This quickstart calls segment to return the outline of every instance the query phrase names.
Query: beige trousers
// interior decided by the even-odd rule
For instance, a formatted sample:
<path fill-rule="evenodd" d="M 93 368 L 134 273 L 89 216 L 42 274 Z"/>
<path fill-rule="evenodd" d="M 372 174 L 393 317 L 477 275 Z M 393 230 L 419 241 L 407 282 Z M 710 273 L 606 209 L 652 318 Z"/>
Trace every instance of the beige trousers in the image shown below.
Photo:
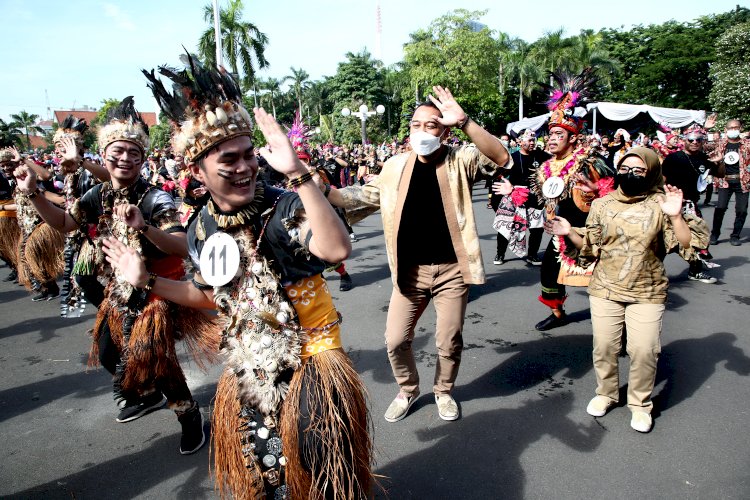
<path fill-rule="evenodd" d="M 660 336 L 665 305 L 646 303 L 626 303 L 590 296 L 591 315 L 593 330 L 593 360 L 597 383 L 596 394 L 609 398 L 615 402 L 619 401 L 619 372 L 618 363 L 622 340 L 623 324 L 627 329 L 626 348 L 630 361 L 627 397 L 628 407 L 633 411 L 642 411 L 650 413 L 653 405 L 651 400 L 656 374 L 657 363 L 661 348 L 660 343 Z"/>
<path fill-rule="evenodd" d="M 462 332 L 464 318 L 468 297 L 468 286 L 464 283 L 458 263 L 442 264 L 418 265 L 400 270 L 400 291 L 394 287 L 391 298 L 388 312 L 385 336 L 387 351 L 395 379 L 404 394 L 414 395 L 419 389 L 419 377 L 412 348 L 415 326 L 432 298 L 437 316 L 435 337 L 438 354 L 435 373 L 433 391 L 437 394 L 448 394 L 452 390 L 458 371 L 463 347 Z"/>

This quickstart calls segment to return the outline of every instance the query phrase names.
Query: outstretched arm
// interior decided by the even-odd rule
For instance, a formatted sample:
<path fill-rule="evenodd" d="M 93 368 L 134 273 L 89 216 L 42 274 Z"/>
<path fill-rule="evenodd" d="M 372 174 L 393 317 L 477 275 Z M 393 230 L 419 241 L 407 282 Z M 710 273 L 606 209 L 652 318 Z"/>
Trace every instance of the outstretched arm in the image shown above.
<path fill-rule="evenodd" d="M 136 288 L 143 289 L 150 285 L 153 293 L 170 301 L 183 306 L 202 309 L 215 309 L 212 290 L 200 291 L 192 282 L 171 280 L 166 278 L 158 277 L 151 284 L 151 277 L 146 269 L 143 259 L 135 249 L 128 247 L 113 237 L 104 240 L 103 250 L 109 263 L 120 272 L 124 279 Z"/>
<path fill-rule="evenodd" d="M 448 89 L 440 86 L 434 86 L 433 91 L 437 97 L 429 96 L 430 100 L 435 104 L 442 113 L 442 117 L 434 116 L 436 120 L 445 126 L 452 127 L 460 126 L 462 130 L 484 155 L 501 167 L 507 163 L 509 158 L 508 152 L 502 145 L 499 140 L 470 118 L 466 114 Z"/>
<path fill-rule="evenodd" d="M 31 198 L 32 203 L 39 214 L 48 225 L 61 232 L 66 233 L 75 230 L 78 226 L 74 219 L 62 209 L 56 206 L 44 196 L 37 195 Z M 25 193 L 35 193 L 37 189 L 36 174 L 34 170 L 27 165 L 22 165 L 15 170 L 14 175 L 18 182 L 18 186 L 21 191 Z"/>
<path fill-rule="evenodd" d="M 348 234 L 341 221 L 315 182 L 309 181 L 298 186 L 296 190 L 304 206 L 313 236 L 309 244 L 310 251 L 318 257 L 327 262 L 339 262 L 345 260 L 351 252 L 351 244 Z M 256 122 L 267 140 L 267 146 L 261 149 L 262 155 L 274 169 L 292 179 L 297 178 L 309 172 L 297 157 L 287 137 L 274 118 L 261 108 L 254 108 Z"/>

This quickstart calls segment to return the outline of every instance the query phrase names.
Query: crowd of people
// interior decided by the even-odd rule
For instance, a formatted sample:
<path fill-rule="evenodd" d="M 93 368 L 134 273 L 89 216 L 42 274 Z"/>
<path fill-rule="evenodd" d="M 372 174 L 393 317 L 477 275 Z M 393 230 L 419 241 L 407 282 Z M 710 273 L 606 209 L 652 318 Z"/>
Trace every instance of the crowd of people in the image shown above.
<path fill-rule="evenodd" d="M 88 124 L 70 116 L 54 135 L 55 154 L 23 154 L 13 148 L 0 151 L 0 256 L 12 271 L 7 278 L 30 289 L 34 302 L 60 297 L 62 317 L 77 317 L 88 303 L 97 308 L 90 359 L 111 373 L 118 422 L 130 422 L 168 403 L 181 425 L 180 453 L 193 454 L 205 444 L 204 416 L 191 394 L 174 347 L 182 340 L 198 362 L 224 362 L 211 421 L 217 486 L 222 495 L 240 498 L 361 498 L 371 494 L 373 449 L 365 387 L 341 344 L 341 322 L 323 273 L 336 270 L 343 292 L 354 286 L 344 264 L 357 238 L 351 226 L 379 210 L 393 289 L 385 322 L 385 344 L 398 392 L 383 416 L 389 423 L 404 419 L 420 394 L 420 379 L 412 347 L 417 322 L 432 300 L 435 306 L 437 359 L 432 390 L 439 417 L 449 422 L 460 418 L 460 408 L 452 394 L 460 366 L 469 287 L 486 281 L 472 199 L 472 185 L 486 179 L 497 238 L 495 265 L 505 264 L 507 250 L 540 269 L 540 301 L 551 313 L 534 326 L 541 332 L 568 324 L 566 286 L 589 287 L 596 390 L 585 411 L 600 418 L 619 403 L 619 354 L 625 348 L 631 361 L 627 397 L 633 430 L 650 432 L 653 392 L 668 285 L 663 259 L 673 252 L 688 262 L 690 279 L 712 284 L 710 246 L 718 243 L 729 200 L 734 194 L 736 215 L 729 243 L 740 246 L 750 188 L 750 142 L 738 120 L 728 120 L 723 134 L 712 138 L 713 118 L 680 131 L 664 128 L 658 138 L 618 130 L 613 136 L 585 135 L 585 123 L 570 110 L 584 104 L 596 78 L 588 69 L 551 93 L 546 136 L 527 129 L 514 137 L 493 135 L 469 117 L 448 89 L 437 86 L 410 118 L 408 139 L 375 145 L 311 145 L 299 118 L 286 133 L 263 109 L 245 110 L 239 88 L 229 75 L 201 65 L 191 57 L 180 75 L 168 68 L 159 69 L 171 92 L 154 71 L 144 73 L 157 101 L 173 125 L 170 147 L 150 151 L 148 130 L 130 97 L 114 108 L 97 131 L 99 152 L 85 152 L 81 141 Z M 702 218 L 699 199 L 713 185 L 719 197 L 711 227 Z M 267 142 L 261 149 L 252 144 L 253 126 L 260 128 Z M 538 254 L 545 231 L 552 236 L 541 260 Z"/>

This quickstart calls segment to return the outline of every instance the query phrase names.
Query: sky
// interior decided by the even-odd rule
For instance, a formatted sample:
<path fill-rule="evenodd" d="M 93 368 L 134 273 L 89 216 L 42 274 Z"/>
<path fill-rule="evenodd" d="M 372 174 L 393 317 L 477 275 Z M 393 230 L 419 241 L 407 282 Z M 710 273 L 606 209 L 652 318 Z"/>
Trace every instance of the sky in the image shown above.
<path fill-rule="evenodd" d="M 163 64 L 179 66 L 178 57 L 184 48 L 195 52 L 200 35 L 209 25 L 203 18 L 203 8 L 211 0 L 0 0 L 3 24 L 0 34 L 1 60 L 0 81 L 0 118 L 8 120 L 10 115 L 22 110 L 47 118 L 47 109 L 100 108 L 102 100 L 133 95 L 140 111 L 157 111 L 140 69 L 151 69 Z M 746 0 L 629 0 L 623 3 L 594 1 L 559 1 L 515 2 L 480 0 L 266 0 L 244 0 L 244 20 L 254 23 L 270 39 L 265 54 L 271 66 L 258 74 L 263 77 L 282 78 L 291 73 L 290 67 L 301 68 L 308 72 L 313 80 L 333 75 L 347 52 L 359 52 L 365 48 L 376 55 L 376 5 L 380 5 L 382 30 L 380 52 L 385 66 L 403 59 L 402 46 L 416 30 L 427 27 L 431 21 L 458 7 L 488 12 L 480 20 L 489 27 L 532 42 L 545 33 L 562 27 L 568 35 L 577 34 L 581 29 L 628 28 L 640 24 L 658 24 L 669 20 L 692 21 L 699 16 L 727 12 L 737 5 L 750 6 Z"/>

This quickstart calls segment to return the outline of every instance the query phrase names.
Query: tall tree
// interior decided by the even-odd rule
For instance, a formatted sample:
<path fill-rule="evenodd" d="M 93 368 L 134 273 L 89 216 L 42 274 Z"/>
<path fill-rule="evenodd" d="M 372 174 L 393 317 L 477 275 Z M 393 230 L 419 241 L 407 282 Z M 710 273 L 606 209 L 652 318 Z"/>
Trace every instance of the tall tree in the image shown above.
<path fill-rule="evenodd" d="M 747 94 L 750 89 L 750 60 L 747 56 L 747 47 L 750 47 L 750 23 L 736 25 L 728 30 L 716 41 L 716 62 L 711 66 L 710 74 L 713 85 L 709 98 L 713 109 L 718 112 L 723 123 L 730 119 L 740 119 L 744 125 L 750 123 L 750 99 Z"/>
<path fill-rule="evenodd" d="M 266 92 L 265 95 L 269 97 L 270 102 L 274 119 L 277 115 L 276 110 L 276 97 L 280 96 L 281 90 L 281 80 L 274 78 L 270 77 L 266 79 L 259 82 L 260 89 Z"/>
<path fill-rule="evenodd" d="M 530 97 L 537 87 L 537 83 L 541 78 L 543 74 L 541 68 L 531 55 L 531 45 L 520 39 L 515 39 L 507 42 L 503 50 L 500 55 L 500 73 L 503 79 L 501 83 L 501 90 L 503 93 L 505 88 L 510 82 L 514 85 L 518 92 L 518 119 L 521 120 L 524 116 L 524 109 L 523 96 Z"/>
<path fill-rule="evenodd" d="M 25 144 L 27 148 L 31 148 L 30 135 L 30 131 L 36 132 L 44 135 L 44 130 L 36 124 L 39 118 L 39 116 L 35 114 L 31 114 L 21 110 L 19 113 L 10 115 L 10 117 L 13 123 L 19 128 L 24 130 L 26 140 Z"/>
<path fill-rule="evenodd" d="M 533 43 L 530 54 L 532 58 L 544 71 L 551 72 L 568 71 L 568 65 L 572 57 L 574 43 L 573 39 L 564 36 L 564 27 L 560 29 L 546 32 L 543 36 Z M 554 83 L 550 75 L 550 86 Z"/>
<path fill-rule="evenodd" d="M 404 63 L 410 75 L 409 95 L 414 88 L 415 98 L 421 99 L 430 92 L 433 85 L 447 86 L 456 96 L 462 106 L 473 119 L 491 129 L 499 129 L 502 119 L 501 100 L 497 82 L 498 65 L 500 46 L 492 30 L 481 24 L 480 20 L 487 12 L 458 9 L 432 21 L 428 28 L 411 34 L 410 40 L 404 47 Z M 404 106 L 413 101 L 404 95 Z"/>
<path fill-rule="evenodd" d="M 302 95 L 309 85 L 309 74 L 301 68 L 297 69 L 290 67 L 291 73 L 293 74 L 285 76 L 282 80 L 282 84 L 290 80 L 291 86 L 297 99 L 298 104 L 298 108 L 302 114 L 303 113 L 302 102 Z"/>
<path fill-rule="evenodd" d="M 8 122 L 0 119 L 0 147 L 12 147 L 10 146 L 18 147 L 22 146 L 23 142 L 21 137 L 23 133 L 18 127 L 18 126 L 14 121 Z"/>
<path fill-rule="evenodd" d="M 243 0 L 229 0 L 228 9 L 220 8 L 219 12 L 222 52 L 231 70 L 238 78 L 245 92 L 251 88 L 255 78 L 256 70 L 266 68 L 269 64 L 264 54 L 268 38 L 255 24 L 242 20 Z M 198 48 L 200 56 L 208 65 L 216 65 L 216 46 L 214 26 L 214 13 L 212 3 L 204 7 L 204 20 L 210 25 L 200 37 Z"/>

